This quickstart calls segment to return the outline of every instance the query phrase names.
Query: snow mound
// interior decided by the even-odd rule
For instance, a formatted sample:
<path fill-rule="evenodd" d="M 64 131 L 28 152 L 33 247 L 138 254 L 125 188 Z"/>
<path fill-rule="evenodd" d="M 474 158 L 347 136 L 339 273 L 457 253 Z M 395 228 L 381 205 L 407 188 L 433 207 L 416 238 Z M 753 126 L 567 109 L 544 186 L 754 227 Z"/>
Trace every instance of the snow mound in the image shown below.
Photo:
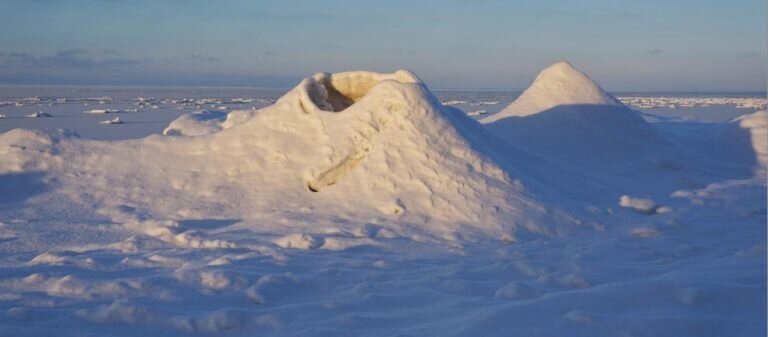
<path fill-rule="evenodd" d="M 632 209 L 642 214 L 655 214 L 659 207 L 654 200 L 645 198 L 637 198 L 626 195 L 621 195 L 619 202 L 619 206 Z"/>
<path fill-rule="evenodd" d="M 524 91 L 516 100 L 501 112 L 483 119 L 482 123 L 491 123 L 512 116 L 527 116 L 559 106 L 566 105 L 603 105 L 624 107 L 624 104 L 603 89 L 594 81 L 585 74 L 575 69 L 567 62 L 558 62 L 541 71 L 529 88 Z"/>
<path fill-rule="evenodd" d="M 321 241 L 310 235 L 306 234 L 298 233 L 293 233 L 295 234 L 290 234 L 283 237 L 279 238 L 274 241 L 275 244 L 283 248 L 302 249 L 306 250 L 311 249 L 318 248 Z"/>
<path fill-rule="evenodd" d="M 25 117 L 32 118 L 37 118 L 52 117 L 52 115 L 46 112 L 40 111 L 38 112 L 32 113 L 25 116 Z"/>
<path fill-rule="evenodd" d="M 251 117 L 251 111 L 234 111 L 229 113 L 213 110 L 203 110 L 184 115 L 171 122 L 167 128 L 163 131 L 163 135 L 182 136 L 198 136 L 213 133 L 240 123 Z"/>
<path fill-rule="evenodd" d="M 667 138 L 641 117 L 638 112 L 632 110 L 607 93 L 597 84 L 584 74 L 574 69 L 567 63 L 558 63 L 544 70 L 524 93 L 501 112 L 482 120 L 490 130 L 510 143 L 550 158 L 564 161 L 569 164 L 604 165 L 604 159 L 625 161 L 634 158 L 649 158 L 659 152 L 659 147 L 670 147 Z"/>
<path fill-rule="evenodd" d="M 115 117 L 114 119 L 101 121 L 100 120 L 99 124 L 110 125 L 122 124 L 124 123 L 119 117 Z"/>
<path fill-rule="evenodd" d="M 145 213 L 155 219 L 258 219 L 257 225 L 280 234 L 312 233 L 318 222 L 327 221 L 349 233 L 365 223 L 378 225 L 397 236 L 430 234 L 434 239 L 452 241 L 485 236 L 495 238 L 520 230 L 543 236 L 562 232 L 553 228 L 573 221 L 556 209 L 547 208 L 515 177 L 519 172 L 510 168 L 510 156 L 498 154 L 508 146 L 499 146 L 483 127 L 460 111 L 443 106 L 413 73 L 403 70 L 388 74 L 368 72 L 321 73 L 305 79 L 271 106 L 255 112 L 231 112 L 222 123 L 223 115 L 201 113 L 174 121 L 165 134 L 199 135 L 195 137 L 169 137 L 155 136 L 129 141 L 101 142 L 62 136 L 54 141 L 48 133 L 22 131 L 0 134 L 0 152 L 5 156 L 0 165 L 0 174 L 22 169 L 55 178 L 56 183 L 46 187 L 35 205 L 55 204 L 45 212 L 57 210 L 69 216 L 85 216 L 71 210 L 93 210 L 111 217 L 133 232 L 176 245 L 208 247 L 209 240 L 184 227 L 135 225 Z M 278 246 L 307 249 L 320 244 L 290 238 L 276 242 Z M 272 215 L 275 225 L 264 224 Z"/>
<path fill-rule="evenodd" d="M 736 118 L 728 123 L 721 136 L 723 137 L 725 142 L 735 143 L 743 143 L 743 147 L 752 151 L 751 155 L 756 163 L 764 170 L 767 163 L 768 165 L 768 111 L 763 110 Z"/>
<path fill-rule="evenodd" d="M 119 113 L 121 112 L 120 110 L 110 109 L 93 109 L 91 110 L 83 111 L 84 114 L 104 114 L 115 113 Z"/>

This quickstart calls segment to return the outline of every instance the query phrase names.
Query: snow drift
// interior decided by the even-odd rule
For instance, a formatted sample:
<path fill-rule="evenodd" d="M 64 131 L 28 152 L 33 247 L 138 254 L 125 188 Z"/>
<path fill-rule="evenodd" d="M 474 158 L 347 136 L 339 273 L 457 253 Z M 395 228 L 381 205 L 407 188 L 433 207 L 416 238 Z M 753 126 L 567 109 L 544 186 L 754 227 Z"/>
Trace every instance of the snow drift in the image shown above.
<path fill-rule="evenodd" d="M 533 84 L 505 109 L 498 113 L 481 120 L 493 132 L 510 143 L 540 154 L 552 158 L 576 165 L 606 165 L 603 159 L 622 160 L 637 158 L 647 158 L 658 153 L 658 148 L 672 146 L 664 136 L 640 116 L 638 112 L 630 109 L 604 90 L 586 75 L 575 69 L 569 63 L 561 62 L 548 67 L 537 76 Z"/>
<path fill-rule="evenodd" d="M 594 105 L 624 107 L 624 104 L 603 89 L 595 82 L 585 74 L 573 68 L 569 62 L 558 62 L 541 71 L 529 88 L 524 91 L 517 99 L 506 108 L 498 113 L 483 119 L 483 123 L 491 123 L 512 116 L 522 117 L 538 113 L 558 106 L 571 105 Z"/>
<path fill-rule="evenodd" d="M 753 172 L 764 175 L 768 164 L 768 112 L 763 110 L 739 117 L 723 123 L 691 123 L 690 129 L 685 131 L 681 136 L 688 145 L 700 152 L 705 152 L 711 157 L 723 163 L 733 166 L 745 166 Z"/>
<path fill-rule="evenodd" d="M 738 128 L 741 133 L 746 133 L 748 136 L 745 141 L 748 145 L 747 147 L 752 149 L 756 164 L 764 170 L 768 160 L 768 111 L 763 110 L 747 115 L 736 118 L 730 124 L 730 130 L 725 133 L 739 133 L 731 130 Z"/>
<path fill-rule="evenodd" d="M 252 113 L 251 111 L 241 110 L 228 113 L 222 111 L 210 110 L 203 110 L 184 115 L 172 121 L 163 131 L 163 135 L 182 136 L 198 136 L 213 133 L 240 123 L 250 118 Z"/>
<path fill-rule="evenodd" d="M 306 79 L 271 106 L 254 113 L 234 112 L 226 116 L 203 114 L 183 117 L 172 123 L 164 133 L 197 137 L 175 137 L 153 136 L 137 140 L 109 142 L 88 141 L 66 134 L 14 130 L 0 136 L 0 175 L 24 171 L 40 172 L 46 189 L 34 202 L 71 215 L 73 209 L 94 210 L 121 223 L 143 217 L 166 219 L 205 218 L 263 218 L 273 216 L 281 222 L 291 213 L 290 226 L 310 226 L 324 219 L 347 219 L 334 225 L 376 223 L 390 225 L 395 232 L 424 232 L 451 240 L 483 233 L 498 237 L 521 228 L 537 234 L 548 234 L 559 220 L 550 215 L 558 211 L 545 209 L 497 159 L 495 146 L 484 141 L 488 136 L 481 127 L 458 110 L 444 107 L 414 74 L 403 70 L 390 74 L 366 72 L 321 73 Z M 179 230 L 162 225 L 159 231 L 172 243 Z M 536 221 L 546 215 L 547 221 Z"/>
<path fill-rule="evenodd" d="M 225 114 L 200 112 L 174 120 L 164 135 L 126 141 L 96 141 L 79 138 L 72 132 L 14 130 L 0 135 L 0 323 L 0 334 L 17 336 L 146 335 L 313 336 L 352 335 L 525 336 L 704 336 L 722 331 L 739 336 L 758 336 L 765 328 L 765 176 L 753 176 L 749 166 L 765 157 L 765 111 L 724 123 L 653 123 L 664 135 L 651 128 L 625 107 L 598 102 L 561 104 L 527 116 L 513 116 L 482 126 L 457 109 L 441 105 L 418 78 L 406 70 L 391 74 L 360 72 L 316 75 L 306 79 L 271 107 Z M 513 136 L 495 129 L 506 143 L 485 128 L 505 124 L 518 130 Z M 731 167 L 714 166 L 715 161 L 736 165 L 749 176 L 732 177 Z M 560 90 L 546 94 L 550 101 L 563 101 Z M 595 230 L 571 233 L 574 224 Z M 667 147 L 666 136 L 683 145 Z M 536 150 L 558 160 L 541 158 Z"/>

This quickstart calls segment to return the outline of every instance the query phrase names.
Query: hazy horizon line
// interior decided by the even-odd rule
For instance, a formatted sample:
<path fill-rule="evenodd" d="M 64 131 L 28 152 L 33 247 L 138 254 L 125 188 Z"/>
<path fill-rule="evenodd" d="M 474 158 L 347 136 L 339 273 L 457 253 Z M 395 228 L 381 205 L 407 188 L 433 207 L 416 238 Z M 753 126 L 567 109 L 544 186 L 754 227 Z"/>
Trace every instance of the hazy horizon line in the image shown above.
<path fill-rule="evenodd" d="M 15 87 L 90 87 L 119 88 L 200 88 L 241 89 L 290 90 L 300 83 L 300 79 L 295 85 L 286 86 L 250 85 L 243 85 L 233 84 L 227 85 L 173 84 L 111 84 L 99 83 L 95 84 L 79 83 L 18 83 L 0 82 L 0 86 Z M 662 90 L 632 89 L 623 89 L 613 90 L 606 88 L 608 92 L 619 94 L 632 93 L 630 94 L 647 93 L 684 94 L 716 94 L 720 93 L 729 94 L 764 94 L 768 97 L 768 86 L 764 89 L 708 89 L 704 90 L 688 89 Z M 430 90 L 435 91 L 446 91 L 507 92 L 522 92 L 528 88 L 475 87 L 432 87 L 427 84 Z"/>

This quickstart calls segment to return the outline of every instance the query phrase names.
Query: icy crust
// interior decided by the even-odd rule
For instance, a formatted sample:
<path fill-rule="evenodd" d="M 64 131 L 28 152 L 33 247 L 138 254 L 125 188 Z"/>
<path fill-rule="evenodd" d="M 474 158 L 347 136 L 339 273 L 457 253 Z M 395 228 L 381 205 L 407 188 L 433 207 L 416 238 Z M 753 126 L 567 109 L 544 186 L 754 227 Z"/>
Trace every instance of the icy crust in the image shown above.
<path fill-rule="evenodd" d="M 511 104 L 500 112 L 481 120 L 482 123 L 490 123 L 514 116 L 520 117 L 532 115 L 558 106 L 571 105 L 602 105 L 624 107 L 622 103 L 612 95 L 604 90 L 595 82 L 585 74 L 575 69 L 567 62 L 560 62 L 550 66 L 542 71 L 530 86 Z"/>
<path fill-rule="evenodd" d="M 525 191 L 522 184 L 508 175 L 492 157 L 494 150 L 480 140 L 482 131 L 458 110 L 443 107 L 416 76 L 406 70 L 390 74 L 359 72 L 316 75 L 306 79 L 274 104 L 217 131 L 205 130 L 196 137 L 175 137 L 153 136 L 138 140 L 105 142 L 89 141 L 71 137 L 56 138 L 61 144 L 54 146 L 51 136 L 38 132 L 16 131 L 0 135 L 1 172 L 34 171 L 57 179 L 37 198 L 61 201 L 53 204 L 71 215 L 78 209 L 94 209 L 117 220 L 126 209 L 139 210 L 154 218 L 169 219 L 224 217 L 247 219 L 288 216 L 296 218 L 290 225 L 310 227 L 317 218 L 337 217 L 343 220 L 335 226 L 358 226 L 368 222 L 389 226 L 391 231 L 451 240 L 488 235 L 497 238 L 520 229 L 537 234 L 553 234 L 555 225 L 562 223 Z M 547 221 L 536 221 L 546 216 Z"/>

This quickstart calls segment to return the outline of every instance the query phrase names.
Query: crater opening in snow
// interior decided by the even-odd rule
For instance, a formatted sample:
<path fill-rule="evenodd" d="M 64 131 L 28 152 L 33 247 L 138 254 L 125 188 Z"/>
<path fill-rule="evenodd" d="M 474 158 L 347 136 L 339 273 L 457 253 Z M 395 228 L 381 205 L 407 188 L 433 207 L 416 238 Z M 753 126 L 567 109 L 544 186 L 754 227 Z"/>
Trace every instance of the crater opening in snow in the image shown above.
<path fill-rule="evenodd" d="M 399 70 L 393 73 L 379 73 L 364 71 L 358 71 L 335 73 L 320 73 L 304 80 L 302 85 L 306 94 L 302 103 L 306 112 L 310 113 L 319 110 L 334 112 L 339 112 L 343 111 L 362 98 L 375 86 L 382 81 L 393 80 L 402 83 L 421 83 L 420 79 L 408 70 Z"/>

